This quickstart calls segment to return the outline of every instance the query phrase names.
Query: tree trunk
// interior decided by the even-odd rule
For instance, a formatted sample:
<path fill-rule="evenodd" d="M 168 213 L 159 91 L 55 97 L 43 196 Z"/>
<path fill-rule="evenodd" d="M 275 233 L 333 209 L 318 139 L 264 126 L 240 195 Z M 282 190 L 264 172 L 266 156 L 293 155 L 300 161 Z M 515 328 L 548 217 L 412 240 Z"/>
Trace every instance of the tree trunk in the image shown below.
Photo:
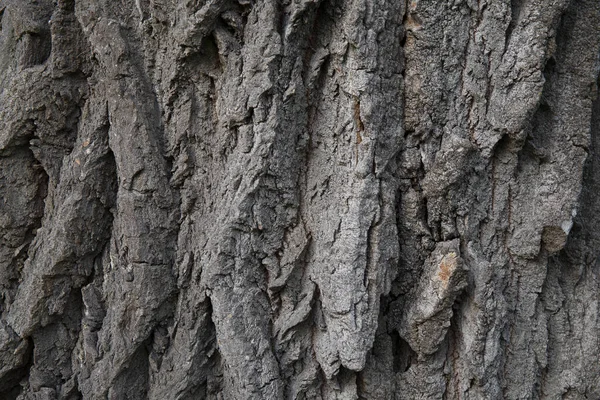
<path fill-rule="evenodd" d="M 0 399 L 600 399 L 600 103 L 597 99 L 600 45 L 600 2 L 596 0 L 345 0 L 0 0 Z"/>

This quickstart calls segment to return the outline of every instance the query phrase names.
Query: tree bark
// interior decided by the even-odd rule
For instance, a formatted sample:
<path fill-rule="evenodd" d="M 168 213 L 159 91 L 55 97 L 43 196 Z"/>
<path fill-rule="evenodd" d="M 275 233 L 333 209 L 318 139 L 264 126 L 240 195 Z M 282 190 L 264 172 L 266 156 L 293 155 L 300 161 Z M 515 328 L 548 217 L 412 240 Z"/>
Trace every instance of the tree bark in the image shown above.
<path fill-rule="evenodd" d="M 596 0 L 235 0 L 0 0 L 0 399 L 599 399 L 600 387 L 600 102 L 597 98 L 600 48 L 600 2 Z"/>

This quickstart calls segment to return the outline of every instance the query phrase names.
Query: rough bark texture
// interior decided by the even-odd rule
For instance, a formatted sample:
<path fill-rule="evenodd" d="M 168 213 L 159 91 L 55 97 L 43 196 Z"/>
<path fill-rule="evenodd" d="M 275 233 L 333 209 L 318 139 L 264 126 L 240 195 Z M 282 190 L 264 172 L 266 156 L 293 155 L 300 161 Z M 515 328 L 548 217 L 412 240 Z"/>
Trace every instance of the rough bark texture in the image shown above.
<path fill-rule="evenodd" d="M 600 2 L 595 0 L 167 0 L 0 0 L 0 399 L 600 399 L 600 103 L 597 99 L 600 45 Z"/>

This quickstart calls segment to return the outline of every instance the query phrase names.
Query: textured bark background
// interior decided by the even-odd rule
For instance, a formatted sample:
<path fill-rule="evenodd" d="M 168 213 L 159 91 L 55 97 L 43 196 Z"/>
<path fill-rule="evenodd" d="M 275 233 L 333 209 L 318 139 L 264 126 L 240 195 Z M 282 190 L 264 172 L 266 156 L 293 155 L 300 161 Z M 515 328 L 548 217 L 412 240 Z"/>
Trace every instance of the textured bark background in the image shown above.
<path fill-rule="evenodd" d="M 0 0 L 0 399 L 600 399 L 600 103 L 597 99 L 600 45 L 600 2 L 593 0 L 312 0 Z"/>

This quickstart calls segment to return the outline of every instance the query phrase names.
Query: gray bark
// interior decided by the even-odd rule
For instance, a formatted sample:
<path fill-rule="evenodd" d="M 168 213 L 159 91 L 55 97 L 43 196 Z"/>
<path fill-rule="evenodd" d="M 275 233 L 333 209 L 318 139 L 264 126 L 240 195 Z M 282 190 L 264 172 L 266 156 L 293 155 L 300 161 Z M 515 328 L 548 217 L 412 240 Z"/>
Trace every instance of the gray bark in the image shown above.
<path fill-rule="evenodd" d="M 600 48 L 600 2 L 594 0 L 189 0 L 0 0 L 0 399 L 600 399 L 600 102 L 597 98 Z"/>

